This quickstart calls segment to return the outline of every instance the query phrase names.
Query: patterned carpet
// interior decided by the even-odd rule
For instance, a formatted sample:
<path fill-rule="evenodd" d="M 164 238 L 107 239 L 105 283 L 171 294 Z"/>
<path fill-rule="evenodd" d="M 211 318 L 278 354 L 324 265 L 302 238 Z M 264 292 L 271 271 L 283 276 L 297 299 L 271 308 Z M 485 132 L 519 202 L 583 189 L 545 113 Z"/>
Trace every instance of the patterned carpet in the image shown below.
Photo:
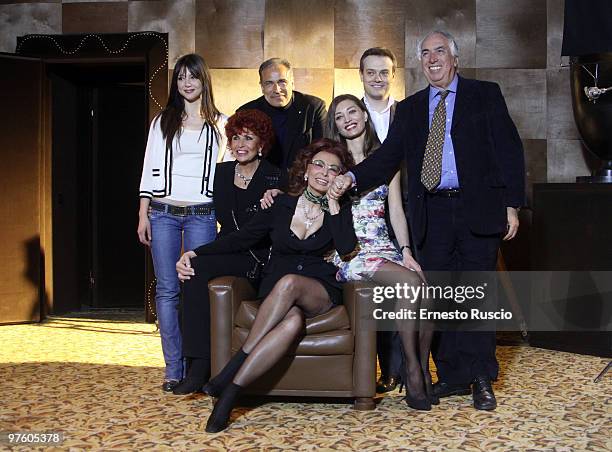
<path fill-rule="evenodd" d="M 111 315 L 55 317 L 41 324 L 0 326 L 0 431 L 63 431 L 65 441 L 55 450 L 317 450 L 361 450 L 368 451 L 413 450 L 460 451 L 521 450 L 612 450 L 612 374 L 596 385 L 592 380 L 608 361 L 604 359 L 526 347 L 506 346 L 497 348 L 503 374 L 495 386 L 500 407 L 492 413 L 475 411 L 470 405 L 471 396 L 445 399 L 429 413 L 409 410 L 396 391 L 380 398 L 377 409 L 369 412 L 353 411 L 350 404 L 271 399 L 237 410 L 229 430 L 217 435 L 205 434 L 204 428 L 212 401 L 203 395 L 180 397 L 162 393 L 159 388 L 163 375 L 159 338 L 154 326 L 138 320 L 138 313 Z M 2 443 L 0 449 L 32 450 L 31 445 L 15 447 Z"/>

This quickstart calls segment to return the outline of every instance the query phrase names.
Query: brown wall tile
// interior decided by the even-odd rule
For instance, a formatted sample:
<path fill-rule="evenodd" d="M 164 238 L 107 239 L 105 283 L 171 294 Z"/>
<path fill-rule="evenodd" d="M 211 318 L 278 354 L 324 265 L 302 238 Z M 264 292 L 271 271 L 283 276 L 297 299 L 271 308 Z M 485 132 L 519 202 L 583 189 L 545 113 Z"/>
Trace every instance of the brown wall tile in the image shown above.
<path fill-rule="evenodd" d="M 143 31 L 154 31 L 168 33 L 169 57 L 168 68 L 173 68 L 176 61 L 181 55 L 194 52 L 195 30 L 195 0 L 164 0 L 160 1 L 130 1 L 128 12 L 128 31 L 132 32 Z"/>
<path fill-rule="evenodd" d="M 563 69 L 547 69 L 547 138 L 558 139 L 579 139 L 580 137 L 574 120 L 571 96 L 570 71 L 568 67 Z"/>
<path fill-rule="evenodd" d="M 477 69 L 477 79 L 492 81 L 499 84 L 506 101 L 510 114 L 516 125 L 522 139 L 546 139 L 546 70 L 514 69 Z"/>
<path fill-rule="evenodd" d="M 264 38 L 264 59 L 275 57 L 287 58 L 294 67 L 307 68 L 323 68 L 334 69 L 334 11 L 327 0 L 310 0 L 306 2 L 299 0 L 266 0 Z"/>
<path fill-rule="evenodd" d="M 334 83 L 334 69 L 310 69 L 298 68 L 294 70 L 295 90 L 308 94 L 316 96 L 324 100 L 328 106 L 332 99 Z"/>
<path fill-rule="evenodd" d="M 595 167 L 597 163 L 595 159 L 583 145 L 580 140 L 559 140 L 549 139 L 547 142 L 547 182 L 575 182 L 576 176 L 587 176 L 591 175 L 591 169 Z"/>
<path fill-rule="evenodd" d="M 434 29 L 447 31 L 455 37 L 459 48 L 460 66 L 466 68 L 475 67 L 476 30 L 475 26 L 476 18 L 476 0 L 441 0 L 437 1 L 425 0 L 407 0 L 405 8 L 405 19 L 406 29 L 405 33 L 406 67 L 420 67 L 420 63 L 416 56 L 418 42 L 426 34 Z"/>
<path fill-rule="evenodd" d="M 89 2 L 87 3 L 67 3 L 62 5 L 62 33 L 123 33 L 128 31 L 128 2 Z"/>
<path fill-rule="evenodd" d="M 62 0 L 0 0 L 0 5 L 4 4 L 8 4 L 39 3 L 62 3 Z"/>
<path fill-rule="evenodd" d="M 62 5 L 55 3 L 33 3 L 27 4 L 18 4 L 0 5 L 0 51 L 7 52 L 15 52 L 16 49 L 17 37 L 27 34 L 54 34 L 61 33 L 62 13 Z"/>
<path fill-rule="evenodd" d="M 264 24 L 265 0 L 196 0 L 196 20 L 195 47 L 197 52 L 205 56 L 210 66 L 217 68 L 258 68 L 263 60 L 263 44 L 262 40 Z"/>
<path fill-rule="evenodd" d="M 564 16 L 564 0 L 547 0 L 547 67 L 552 68 L 558 68 L 562 62 L 561 51 L 563 34 Z M 563 57 L 564 62 L 567 63 L 567 57 Z"/>
<path fill-rule="evenodd" d="M 546 0 L 476 0 L 476 67 L 483 68 L 546 68 Z"/>
<path fill-rule="evenodd" d="M 334 8 L 334 68 L 358 68 L 360 58 L 364 50 L 373 47 L 386 47 L 394 52 L 398 61 L 398 67 L 404 67 L 404 2 L 400 0 L 382 0 L 378 1 L 364 0 L 336 0 Z"/>
<path fill-rule="evenodd" d="M 259 78 L 257 69 L 211 69 L 211 73 L 214 97 L 216 106 L 224 113 L 230 116 L 234 113 L 236 109 L 245 103 L 261 96 L 262 95 L 259 83 Z"/>

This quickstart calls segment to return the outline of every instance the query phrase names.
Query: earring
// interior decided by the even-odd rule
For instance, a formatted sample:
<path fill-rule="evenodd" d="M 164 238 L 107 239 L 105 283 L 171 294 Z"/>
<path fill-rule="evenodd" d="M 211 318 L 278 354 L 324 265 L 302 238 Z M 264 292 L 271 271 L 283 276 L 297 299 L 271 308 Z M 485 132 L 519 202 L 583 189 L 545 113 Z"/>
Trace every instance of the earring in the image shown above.
<path fill-rule="evenodd" d="M 308 180 L 308 176 L 306 175 L 304 175 L 304 181 L 307 181 Z"/>
<path fill-rule="evenodd" d="M 262 158 L 260 157 L 262 157 L 262 153 L 261 148 L 258 152 L 258 157 Z"/>

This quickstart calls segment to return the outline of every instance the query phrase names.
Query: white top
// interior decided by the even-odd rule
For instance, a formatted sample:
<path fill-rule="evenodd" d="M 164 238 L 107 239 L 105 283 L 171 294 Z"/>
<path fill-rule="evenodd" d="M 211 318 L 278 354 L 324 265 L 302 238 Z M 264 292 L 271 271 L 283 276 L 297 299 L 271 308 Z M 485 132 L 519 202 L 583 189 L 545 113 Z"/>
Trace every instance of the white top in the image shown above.
<path fill-rule="evenodd" d="M 388 133 L 390 122 L 390 116 L 391 108 L 396 100 L 390 95 L 388 101 L 386 108 L 381 112 L 377 112 L 369 105 L 367 97 L 366 98 L 365 93 L 363 97 L 364 103 L 369 113 L 369 117 L 373 124 L 375 128 L 378 138 L 381 143 L 386 139 Z"/>
<path fill-rule="evenodd" d="M 226 146 L 226 139 L 223 132 L 227 117 L 223 114 L 216 123 L 221 133 L 219 143 L 216 137 L 213 128 L 206 124 L 202 130 L 192 130 L 184 129 L 179 137 L 175 137 L 172 144 L 172 152 L 168 154 L 158 118 L 154 119 L 150 128 L 145 154 L 140 187 L 140 197 L 156 198 L 160 201 L 175 204 L 191 204 L 211 202 L 213 194 L 213 186 L 216 163 L 222 160 Z"/>

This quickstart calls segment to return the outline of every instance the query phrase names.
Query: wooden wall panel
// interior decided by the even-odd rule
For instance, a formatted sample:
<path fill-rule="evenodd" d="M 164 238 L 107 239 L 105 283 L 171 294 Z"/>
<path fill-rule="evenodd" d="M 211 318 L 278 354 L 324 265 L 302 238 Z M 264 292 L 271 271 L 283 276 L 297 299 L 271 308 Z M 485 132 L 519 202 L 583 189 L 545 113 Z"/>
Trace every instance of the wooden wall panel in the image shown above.
<path fill-rule="evenodd" d="M 306 68 L 323 68 L 334 69 L 334 15 L 333 4 L 325 0 L 310 0 L 306 2 L 299 0 L 267 0 L 265 11 L 264 40 L 264 59 L 279 57 L 288 59 L 293 67 Z"/>
<path fill-rule="evenodd" d="M 571 183 L 575 182 L 577 176 L 587 176 L 591 175 L 591 169 L 593 165 L 598 164 L 587 149 L 585 148 L 580 140 L 561 140 L 549 139 L 547 142 L 547 182 L 551 183 L 556 182 L 567 182 Z"/>
<path fill-rule="evenodd" d="M 476 67 L 483 68 L 545 68 L 547 51 L 546 16 L 546 0 L 476 0 Z"/>
<path fill-rule="evenodd" d="M 335 69 L 334 86 L 334 96 L 342 94 L 352 94 L 360 98 L 364 95 L 363 85 L 360 79 L 358 69 Z M 397 69 L 396 71 L 395 80 L 391 88 L 391 95 L 398 101 L 403 100 L 405 96 L 405 90 L 404 69 Z"/>
<path fill-rule="evenodd" d="M 499 84 L 506 101 L 510 114 L 516 125 L 522 139 L 546 139 L 546 70 L 512 69 L 477 69 L 477 79 L 492 81 Z"/>
<path fill-rule="evenodd" d="M 195 39 L 195 45 L 196 51 L 204 56 L 211 67 L 220 68 L 258 68 L 263 60 L 263 34 L 265 7 L 265 0 L 196 0 Z"/>
<path fill-rule="evenodd" d="M 195 52 L 195 0 L 163 0 L 161 1 L 130 1 L 128 13 L 128 31 L 153 31 L 169 33 L 168 41 L 169 47 L 169 57 L 168 66 L 172 69 L 178 58 L 182 55 Z M 161 16 L 165 20 L 159 20 Z"/>
<path fill-rule="evenodd" d="M 128 2 L 88 2 L 86 3 L 66 3 L 62 5 L 62 33 L 123 33 L 128 31 Z"/>
<path fill-rule="evenodd" d="M 573 114 L 571 96 L 571 90 L 569 68 L 547 69 L 547 138 L 556 139 L 579 139 L 580 137 L 575 122 Z"/>
<path fill-rule="evenodd" d="M 420 67 L 420 63 L 416 56 L 418 41 L 431 30 L 443 30 L 452 34 L 455 38 L 459 48 L 460 66 L 466 68 L 475 67 L 476 29 L 476 0 L 439 0 L 435 1 L 425 0 L 408 0 L 405 4 L 406 43 L 405 48 L 406 52 L 405 59 L 407 68 Z"/>
<path fill-rule="evenodd" d="M 370 0 L 336 0 L 334 8 L 335 12 L 334 19 L 334 68 L 358 68 L 360 58 L 364 50 L 371 47 L 386 47 L 394 52 L 398 61 L 398 67 L 404 67 L 404 27 L 403 0 L 382 0 L 374 2 Z"/>
<path fill-rule="evenodd" d="M 62 27 L 62 5 L 53 3 L 26 3 L 22 4 L 12 4 L 0 5 L 0 52 L 15 52 L 17 36 L 28 34 L 51 34 L 61 33 Z"/>
<path fill-rule="evenodd" d="M 564 18 L 564 0 L 547 0 L 547 67 L 552 68 L 558 68 L 562 62 L 561 53 Z M 567 64 L 567 57 L 562 58 Z"/>
<path fill-rule="evenodd" d="M 332 99 L 334 88 L 334 69 L 312 69 L 296 68 L 294 70 L 295 90 L 319 97 L 325 101 L 327 107 Z"/>
<path fill-rule="evenodd" d="M 211 69 L 211 73 L 214 97 L 216 106 L 224 113 L 230 116 L 234 113 L 237 108 L 249 101 L 257 98 L 262 95 L 261 89 L 259 83 L 259 78 L 257 69 Z"/>

